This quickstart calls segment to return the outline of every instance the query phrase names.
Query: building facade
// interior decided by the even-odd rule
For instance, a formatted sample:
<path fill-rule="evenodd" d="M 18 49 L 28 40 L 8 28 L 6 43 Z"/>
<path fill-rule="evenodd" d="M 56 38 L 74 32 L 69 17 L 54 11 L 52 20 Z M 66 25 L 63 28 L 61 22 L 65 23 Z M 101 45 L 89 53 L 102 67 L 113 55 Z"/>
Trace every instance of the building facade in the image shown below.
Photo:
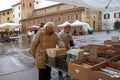
<path fill-rule="evenodd" d="M 71 23 L 75 21 L 76 20 L 80 20 L 82 22 L 88 22 L 86 23 L 90 24 L 90 26 L 94 27 L 95 31 L 100 31 L 101 29 L 101 13 L 102 12 L 93 10 L 86 8 L 82 7 L 78 7 L 74 5 L 66 4 L 55 4 L 57 5 L 50 6 L 43 8 L 33 10 L 33 16 L 29 18 L 23 19 L 22 18 L 21 22 L 23 26 L 24 30 L 25 33 L 27 31 L 27 27 L 34 24 L 39 25 L 43 24 L 41 23 L 45 23 L 49 21 L 50 21 L 54 22 L 56 26 L 65 22 L 66 21 L 70 22 Z"/>
<path fill-rule="evenodd" d="M 21 24 L 21 5 L 22 4 L 18 3 L 12 6 L 13 14 L 13 20 L 16 24 L 17 23 Z"/>
<path fill-rule="evenodd" d="M 120 11 L 114 11 L 112 12 L 103 12 L 102 15 L 102 30 L 107 30 L 110 29 L 108 30 L 120 29 Z M 114 23 L 117 21 L 119 21 L 119 22 L 118 26 L 115 27 Z"/>
<path fill-rule="evenodd" d="M 22 16 L 21 14 L 21 19 L 28 19 L 33 16 L 34 4 L 34 0 L 21 0 L 21 12 Z"/>
<path fill-rule="evenodd" d="M 7 22 L 9 22 L 13 21 L 13 13 L 12 8 L 8 9 L 5 10 L 1 11 L 0 12 L 0 24 Z"/>

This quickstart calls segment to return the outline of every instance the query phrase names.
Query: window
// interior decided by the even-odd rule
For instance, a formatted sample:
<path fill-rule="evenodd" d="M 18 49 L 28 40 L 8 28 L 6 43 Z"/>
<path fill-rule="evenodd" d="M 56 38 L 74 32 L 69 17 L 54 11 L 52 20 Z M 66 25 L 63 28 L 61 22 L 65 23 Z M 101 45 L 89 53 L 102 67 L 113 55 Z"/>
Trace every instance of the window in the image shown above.
<path fill-rule="evenodd" d="M 104 14 L 104 19 L 109 19 L 110 18 L 110 14 Z"/>
<path fill-rule="evenodd" d="M 20 11 L 20 6 L 18 8 Z"/>
<path fill-rule="evenodd" d="M 78 15 L 76 13 L 76 19 L 78 19 Z"/>
<path fill-rule="evenodd" d="M 69 17 L 68 15 L 68 19 L 69 21 Z"/>
<path fill-rule="evenodd" d="M 3 17 L 5 14 L 6 13 L 3 13 Z"/>
<path fill-rule="evenodd" d="M 7 20 L 8 21 L 11 19 L 8 17 Z"/>
<path fill-rule="evenodd" d="M 9 16 L 9 11 L 7 13 Z"/>
<path fill-rule="evenodd" d="M 73 6 L 76 7 L 76 5 Z"/>
<path fill-rule="evenodd" d="M 18 14 L 19 16 L 20 18 L 20 13 Z"/>
<path fill-rule="evenodd" d="M 30 2 L 29 6 L 32 7 L 32 4 Z"/>
<path fill-rule="evenodd" d="M 14 19 L 14 14 L 13 17 Z"/>
<path fill-rule="evenodd" d="M 46 9 L 44 9 L 44 13 L 46 13 Z"/>
<path fill-rule="evenodd" d="M 25 7 L 25 4 L 23 2 L 23 7 Z"/>
<path fill-rule="evenodd" d="M 58 10 L 60 10 L 60 7 L 58 5 Z"/>
<path fill-rule="evenodd" d="M 60 17 L 58 17 L 58 21 L 60 21 Z"/>
<path fill-rule="evenodd" d="M 120 16 L 120 12 L 116 12 L 118 13 L 114 13 L 114 18 L 119 18 Z"/>
<path fill-rule="evenodd" d="M 38 0 L 36 3 L 37 4 L 39 4 Z"/>

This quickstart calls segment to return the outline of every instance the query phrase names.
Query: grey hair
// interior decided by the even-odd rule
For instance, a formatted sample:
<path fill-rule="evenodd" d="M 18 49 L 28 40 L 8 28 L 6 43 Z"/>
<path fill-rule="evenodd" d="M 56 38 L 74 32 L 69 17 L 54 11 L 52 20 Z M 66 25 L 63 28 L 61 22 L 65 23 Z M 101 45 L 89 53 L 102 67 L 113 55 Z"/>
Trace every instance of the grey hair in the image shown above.
<path fill-rule="evenodd" d="M 48 22 L 43 26 L 46 27 L 48 26 L 55 27 L 54 23 L 52 22 Z"/>

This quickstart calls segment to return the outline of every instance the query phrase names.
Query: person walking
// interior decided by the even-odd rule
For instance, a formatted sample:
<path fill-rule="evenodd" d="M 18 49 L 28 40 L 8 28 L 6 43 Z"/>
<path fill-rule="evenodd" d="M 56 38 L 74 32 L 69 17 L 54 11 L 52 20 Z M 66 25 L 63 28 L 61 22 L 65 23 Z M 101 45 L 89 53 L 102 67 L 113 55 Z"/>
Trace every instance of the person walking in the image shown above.
<path fill-rule="evenodd" d="M 50 67 L 46 65 L 46 59 L 47 55 L 46 53 L 46 49 L 50 48 L 54 48 L 56 47 L 56 43 L 60 48 L 65 48 L 64 43 L 62 40 L 57 34 L 54 29 L 54 27 L 55 27 L 53 22 L 47 22 L 42 29 L 41 29 L 36 33 L 35 37 L 33 37 L 30 48 L 32 56 L 35 58 L 35 61 L 38 68 L 39 74 L 39 80 L 50 80 L 51 78 L 51 69 Z"/>

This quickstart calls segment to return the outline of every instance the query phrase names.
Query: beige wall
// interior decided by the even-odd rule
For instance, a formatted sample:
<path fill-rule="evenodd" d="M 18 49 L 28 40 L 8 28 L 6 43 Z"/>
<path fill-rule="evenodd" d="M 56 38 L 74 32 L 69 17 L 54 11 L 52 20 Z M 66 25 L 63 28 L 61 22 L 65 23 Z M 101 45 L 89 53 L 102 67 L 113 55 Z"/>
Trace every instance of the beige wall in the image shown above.
<path fill-rule="evenodd" d="M 49 13 L 61 11 L 73 8 L 76 6 L 72 5 L 62 4 L 58 4 L 53 6 L 48 7 L 35 10 L 34 14 L 35 13 L 34 15 L 39 15 Z"/>
<path fill-rule="evenodd" d="M 99 31 L 101 30 L 100 26 L 101 28 L 100 24 L 101 26 L 101 18 L 100 20 L 101 13 L 98 11 L 92 10 L 85 8 L 81 7 L 77 7 L 73 5 L 62 4 L 58 4 L 58 5 L 53 6 L 40 9 L 34 11 L 35 15 L 31 18 L 25 19 L 22 20 L 22 23 L 23 27 L 27 27 L 27 26 L 35 24 L 40 25 L 41 23 L 45 23 L 49 21 L 53 21 L 54 22 L 56 26 L 65 22 L 65 21 L 69 21 L 71 23 L 75 21 L 77 19 L 83 22 L 88 22 L 90 25 L 91 26 L 93 27 L 93 23 L 95 20 L 95 31 Z M 59 5 L 59 11 L 57 8 Z M 24 30 L 25 32 L 27 31 L 25 30 Z M 78 16 L 77 18 L 75 17 Z M 44 11 L 45 9 L 45 13 Z"/>
<path fill-rule="evenodd" d="M 13 20 L 13 16 L 12 9 L 6 9 L 8 10 L 1 11 L 0 14 L 0 24 L 3 23 L 8 22 Z"/>
<path fill-rule="evenodd" d="M 33 16 L 34 4 L 34 0 L 21 0 L 21 12 L 22 16 L 21 17 L 22 19 L 26 19 Z"/>

